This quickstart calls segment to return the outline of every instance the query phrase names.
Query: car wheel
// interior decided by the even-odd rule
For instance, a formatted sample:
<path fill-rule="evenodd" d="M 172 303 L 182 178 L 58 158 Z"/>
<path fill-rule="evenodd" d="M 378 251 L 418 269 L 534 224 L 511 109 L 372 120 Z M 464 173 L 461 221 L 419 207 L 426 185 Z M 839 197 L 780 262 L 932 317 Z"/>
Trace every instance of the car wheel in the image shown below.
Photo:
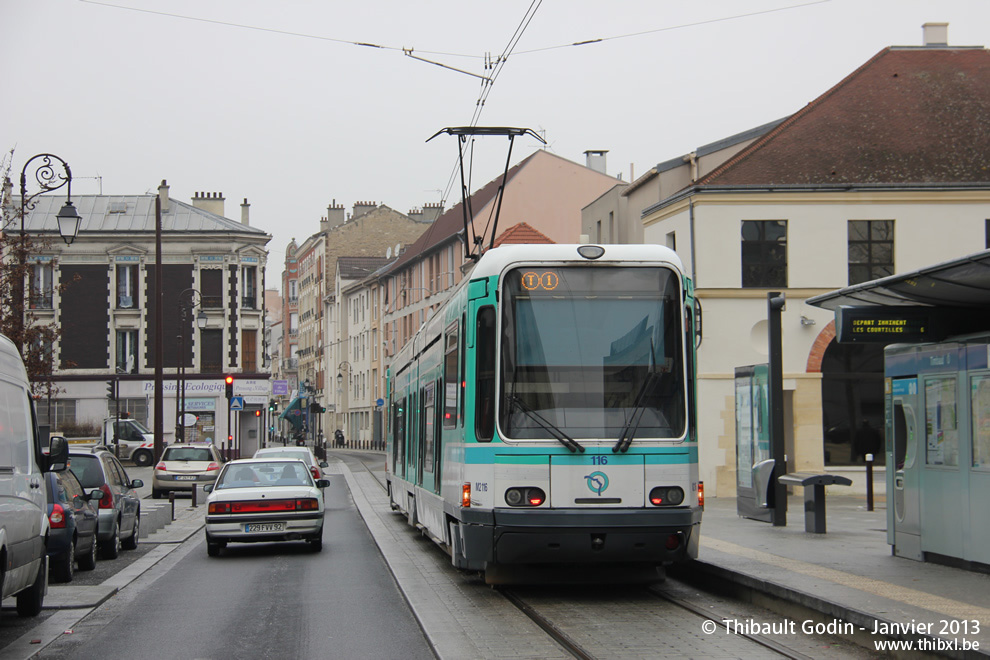
<path fill-rule="evenodd" d="M 95 569 L 97 560 L 97 542 L 94 534 L 89 550 L 86 555 L 79 558 L 78 561 L 78 568 L 81 570 L 87 571 Z"/>
<path fill-rule="evenodd" d="M 34 583 L 30 588 L 18 594 L 16 598 L 16 606 L 19 616 L 24 617 L 35 616 L 39 614 L 42 608 L 47 585 L 47 556 L 43 556 L 41 565 Z"/>
<path fill-rule="evenodd" d="M 151 464 L 152 460 L 152 454 L 146 450 L 138 450 L 133 453 L 131 458 L 137 467 L 145 467 Z"/>
<path fill-rule="evenodd" d="M 107 559 L 116 559 L 119 555 L 121 544 L 119 526 L 117 522 L 115 521 L 111 538 L 101 543 L 100 547 L 102 558 Z"/>
<path fill-rule="evenodd" d="M 155 499 L 160 499 L 162 496 L 162 491 L 153 488 L 152 491 L 152 498 Z"/>
<path fill-rule="evenodd" d="M 126 550 L 133 550 L 137 548 L 139 539 L 140 517 L 140 510 L 135 515 L 135 519 L 133 527 L 133 532 L 131 536 L 121 542 L 122 548 Z"/>
<path fill-rule="evenodd" d="M 315 552 L 319 552 L 322 550 L 323 544 L 322 538 L 313 539 L 309 540 L 310 548 Z"/>
<path fill-rule="evenodd" d="M 52 574 L 53 582 L 71 582 L 74 576 L 74 560 L 76 544 L 76 539 L 72 538 L 67 553 L 56 559 L 49 558 Z"/>

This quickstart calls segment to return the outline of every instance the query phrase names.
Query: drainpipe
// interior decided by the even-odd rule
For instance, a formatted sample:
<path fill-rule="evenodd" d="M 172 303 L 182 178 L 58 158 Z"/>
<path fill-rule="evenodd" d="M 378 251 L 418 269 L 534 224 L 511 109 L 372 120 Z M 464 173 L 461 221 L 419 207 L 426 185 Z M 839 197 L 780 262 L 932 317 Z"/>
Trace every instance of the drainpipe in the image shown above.
<path fill-rule="evenodd" d="M 698 286 L 696 271 L 696 256 L 695 233 L 695 219 L 693 197 L 689 201 L 689 218 L 690 240 L 691 268 L 691 277 L 695 290 L 697 290 Z"/>

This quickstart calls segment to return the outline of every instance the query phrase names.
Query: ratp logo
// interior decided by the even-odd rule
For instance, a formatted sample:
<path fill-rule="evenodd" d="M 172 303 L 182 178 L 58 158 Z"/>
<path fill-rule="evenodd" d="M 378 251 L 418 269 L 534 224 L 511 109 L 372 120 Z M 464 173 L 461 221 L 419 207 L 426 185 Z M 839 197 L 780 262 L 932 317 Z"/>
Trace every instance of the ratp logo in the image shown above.
<path fill-rule="evenodd" d="M 587 482 L 588 488 L 600 496 L 604 490 L 608 489 L 609 481 L 607 475 L 600 471 L 596 471 L 584 477 Z"/>

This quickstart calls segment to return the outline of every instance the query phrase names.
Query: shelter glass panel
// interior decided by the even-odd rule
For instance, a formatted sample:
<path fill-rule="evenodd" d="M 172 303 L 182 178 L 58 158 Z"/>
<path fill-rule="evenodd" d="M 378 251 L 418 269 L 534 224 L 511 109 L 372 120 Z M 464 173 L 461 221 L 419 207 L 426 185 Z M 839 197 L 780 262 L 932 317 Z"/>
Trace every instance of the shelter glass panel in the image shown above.
<path fill-rule="evenodd" d="M 926 464 L 930 466 L 959 466 L 959 442 L 957 417 L 956 384 L 957 380 L 955 376 L 929 378 L 925 383 L 926 430 Z"/>
<path fill-rule="evenodd" d="M 972 455 L 972 467 L 983 470 L 990 470 L 990 375 L 979 375 L 971 378 L 972 436 L 973 440 Z"/>

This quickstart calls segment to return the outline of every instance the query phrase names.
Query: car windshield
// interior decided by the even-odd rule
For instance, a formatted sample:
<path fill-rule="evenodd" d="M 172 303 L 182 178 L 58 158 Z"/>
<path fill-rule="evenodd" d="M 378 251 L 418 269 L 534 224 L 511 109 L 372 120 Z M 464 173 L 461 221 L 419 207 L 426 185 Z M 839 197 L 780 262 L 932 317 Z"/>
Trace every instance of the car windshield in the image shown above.
<path fill-rule="evenodd" d="M 69 468 L 79 481 L 84 488 L 98 488 L 104 484 L 104 476 L 98 458 L 94 455 L 71 455 L 69 462 Z"/>
<path fill-rule="evenodd" d="M 617 439 L 636 425 L 635 438 L 679 438 L 685 432 L 686 394 L 684 375 L 680 282 L 674 270 L 660 267 L 565 267 L 556 268 L 523 268 L 510 271 L 505 278 L 501 354 L 500 428 L 505 437 L 513 439 Z"/>
<path fill-rule="evenodd" d="M 273 461 L 271 462 L 256 462 L 233 465 L 229 465 L 223 473 L 217 483 L 216 490 L 235 488 L 268 487 L 301 486 L 314 486 L 313 482 L 309 472 L 305 465 L 295 461 Z"/>
<path fill-rule="evenodd" d="M 310 456 L 309 451 L 292 449 L 277 449 L 272 451 L 266 450 L 260 451 L 256 453 L 256 457 L 272 458 L 276 457 L 293 458 L 309 463 L 310 461 Z"/>
<path fill-rule="evenodd" d="M 131 423 L 143 434 L 150 434 L 152 433 L 146 426 L 136 419 L 130 419 Z"/>
<path fill-rule="evenodd" d="M 209 448 L 184 447 L 168 447 L 165 451 L 162 457 L 162 461 L 201 461 L 206 462 L 214 460 Z"/>

